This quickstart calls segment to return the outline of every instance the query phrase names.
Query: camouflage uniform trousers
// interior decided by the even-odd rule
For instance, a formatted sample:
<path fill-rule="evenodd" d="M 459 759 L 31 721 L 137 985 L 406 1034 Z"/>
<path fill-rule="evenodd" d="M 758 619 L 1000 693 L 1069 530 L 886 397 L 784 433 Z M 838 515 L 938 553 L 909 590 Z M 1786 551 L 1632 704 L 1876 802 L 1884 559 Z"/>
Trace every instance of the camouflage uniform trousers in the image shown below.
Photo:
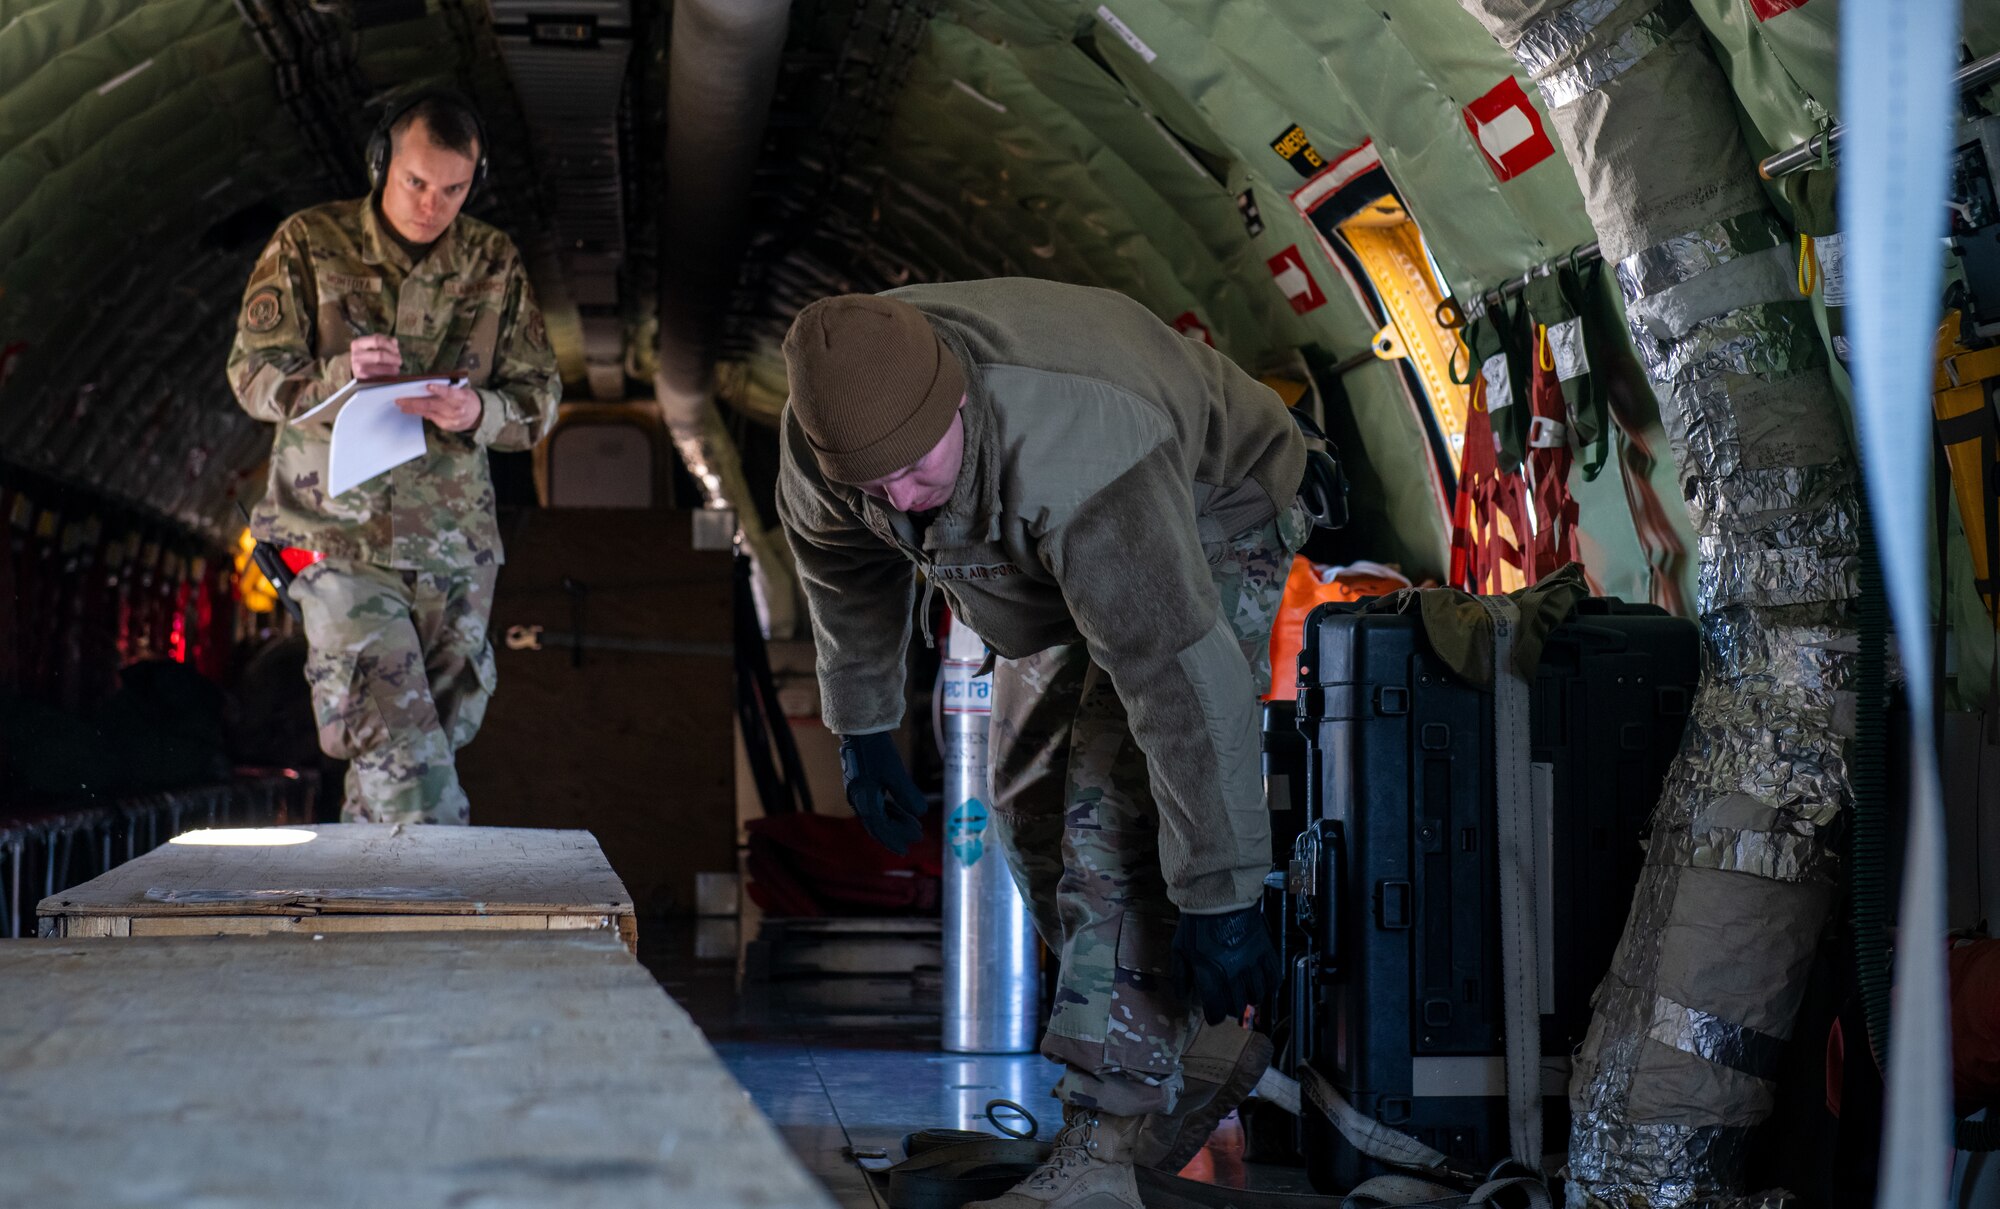
<path fill-rule="evenodd" d="M 495 684 L 495 666 L 487 631 L 497 567 L 483 566 L 448 574 L 394 569 L 372 564 L 328 559 L 305 568 L 288 589 L 302 610 L 309 649 L 306 676 L 313 700 L 321 748 L 328 756 L 349 761 L 342 821 L 467 824 L 470 806 L 456 775 L 453 755 L 476 735 Z"/>
<path fill-rule="evenodd" d="M 1169 1111 L 1181 1087 L 1180 1057 L 1199 1024 L 1199 1013 L 1172 986 L 1169 946 L 1178 919 L 1157 854 L 1159 821 L 1146 764 L 1110 678 L 1079 643 L 995 665 L 991 749 L 995 832 L 1041 936 L 1061 960 L 1054 1009 L 1041 1045 L 1042 1054 L 1069 1067 L 1055 1091 L 1066 1102 L 1122 1115 Z M 1269 639 L 1294 554 L 1311 524 L 1296 505 L 1262 527 L 1206 547 L 1213 585 L 1261 694 L 1270 684 Z"/>

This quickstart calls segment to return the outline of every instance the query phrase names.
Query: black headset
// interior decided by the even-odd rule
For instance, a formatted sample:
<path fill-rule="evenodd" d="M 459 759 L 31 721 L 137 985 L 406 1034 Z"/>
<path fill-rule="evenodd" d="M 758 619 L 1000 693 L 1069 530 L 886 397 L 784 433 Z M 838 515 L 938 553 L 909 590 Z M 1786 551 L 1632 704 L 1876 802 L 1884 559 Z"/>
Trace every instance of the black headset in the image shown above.
<path fill-rule="evenodd" d="M 424 101 L 441 101 L 464 112 L 474 125 L 477 150 L 474 172 L 467 194 L 468 201 L 478 194 L 487 177 L 489 162 L 489 144 L 484 124 L 477 111 L 465 97 L 453 90 L 441 88 L 425 88 L 413 92 L 388 104 L 369 139 L 365 152 L 365 165 L 371 189 L 379 190 L 386 180 L 392 152 L 392 127 Z"/>

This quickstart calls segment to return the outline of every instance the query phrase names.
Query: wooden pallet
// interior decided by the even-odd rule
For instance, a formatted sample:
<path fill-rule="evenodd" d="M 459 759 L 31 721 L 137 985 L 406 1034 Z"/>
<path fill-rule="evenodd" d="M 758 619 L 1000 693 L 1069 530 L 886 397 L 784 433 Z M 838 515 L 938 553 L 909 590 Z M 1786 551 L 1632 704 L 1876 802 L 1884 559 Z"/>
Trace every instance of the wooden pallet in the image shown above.
<path fill-rule="evenodd" d="M 0 1205 L 155 1206 L 563 1206 L 569 1209 L 832 1207 L 686 1016 L 609 933 L 556 935 L 420 933 L 380 936 L 168 938 L 146 941 L 19 941 L 0 944 L 0 1102 L 19 1109 L 0 1137 Z"/>
<path fill-rule="evenodd" d="M 171 842 L 91 880 L 42 900 L 37 909 L 44 938 L 175 936 L 280 933 L 326 934 L 431 931 L 615 931 L 629 948 L 637 945 L 633 903 L 593 837 L 586 831 L 513 828 L 333 824 L 287 829 L 312 833 L 311 841 L 280 845 L 220 846 Z"/>

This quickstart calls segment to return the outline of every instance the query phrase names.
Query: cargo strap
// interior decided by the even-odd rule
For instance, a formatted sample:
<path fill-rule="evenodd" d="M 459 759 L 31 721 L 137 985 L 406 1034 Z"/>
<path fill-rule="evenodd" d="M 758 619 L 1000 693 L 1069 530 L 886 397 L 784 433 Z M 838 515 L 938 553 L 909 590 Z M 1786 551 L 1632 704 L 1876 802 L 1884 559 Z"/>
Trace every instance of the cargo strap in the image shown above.
<path fill-rule="evenodd" d="M 1414 1209 L 1551 1209 L 1551 1197 L 1540 1180 L 1517 1174 L 1498 1174 L 1467 1194 L 1422 1177 L 1385 1176 L 1366 1181 L 1345 1195 L 1279 1193 L 1223 1188 L 1140 1166 L 1135 1172 L 1140 1197 L 1149 1209 Z M 1021 1181 L 1050 1156 L 1051 1144 L 1029 1140 L 1007 1140 L 980 1133 L 943 1129 L 922 1131 L 905 1138 L 906 1161 L 887 1170 L 889 1209 L 960 1209 L 967 1201 L 997 1197 Z M 1279 1095 L 1274 1101 L 1295 1111 L 1300 1099 L 1294 1084 L 1288 1106 Z M 1368 1121 L 1374 1129 L 1403 1138 L 1397 1132 Z M 1421 1144 L 1404 1137 L 1407 1145 L 1424 1149 Z M 1345 1135 L 1346 1127 L 1339 1118 L 1332 1118 Z"/>
<path fill-rule="evenodd" d="M 1025 1178 L 1050 1155 L 1051 1144 L 1027 1140 L 1006 1140 L 989 1135 L 957 1130 L 924 1130 L 905 1139 L 906 1160 L 888 1170 L 888 1200 L 892 1209 L 957 1209 L 970 1200 L 1000 1196 Z"/>
<path fill-rule="evenodd" d="M 1519 618 L 1517 604 L 1503 596 L 1478 597 L 1493 623 L 1494 743 L 1505 1063 L 1511 1149 L 1515 1161 L 1537 1174 L 1542 1166 L 1542 1095 L 1540 1083 L 1540 1004 L 1534 882 L 1534 818 L 1530 771 L 1530 683 L 1516 668 L 1513 656 Z"/>

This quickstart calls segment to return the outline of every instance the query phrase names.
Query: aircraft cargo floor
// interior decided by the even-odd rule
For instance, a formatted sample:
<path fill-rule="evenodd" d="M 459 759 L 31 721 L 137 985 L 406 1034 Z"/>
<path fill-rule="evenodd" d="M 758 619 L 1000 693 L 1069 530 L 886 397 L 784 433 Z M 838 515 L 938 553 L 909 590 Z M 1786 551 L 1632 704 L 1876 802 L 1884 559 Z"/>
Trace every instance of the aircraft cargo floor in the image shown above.
<path fill-rule="evenodd" d="M 870 1021 L 857 1012 L 838 978 L 738 986 L 733 960 L 697 960 L 690 928 L 664 924 L 641 932 L 639 956 L 671 996 L 688 1011 L 728 1068 L 814 1177 L 824 1182 L 842 1209 L 886 1209 L 885 1183 L 863 1173 L 848 1151 L 882 1149 L 892 1161 L 902 1158 L 901 1138 L 921 1128 L 992 1129 L 982 1115 L 987 1101 L 997 1098 L 1013 1099 L 1037 1116 L 1044 1140 L 1061 1128 L 1056 1102 L 1049 1095 L 1061 1069 L 1037 1055 L 959 1055 L 940 1052 L 938 1016 L 921 1003 L 891 1003 Z M 1292 1192 L 1310 1192 L 1303 1170 L 1244 1163 L 1242 1134 L 1231 1117 L 1183 1175 L 1229 1186 Z"/>

